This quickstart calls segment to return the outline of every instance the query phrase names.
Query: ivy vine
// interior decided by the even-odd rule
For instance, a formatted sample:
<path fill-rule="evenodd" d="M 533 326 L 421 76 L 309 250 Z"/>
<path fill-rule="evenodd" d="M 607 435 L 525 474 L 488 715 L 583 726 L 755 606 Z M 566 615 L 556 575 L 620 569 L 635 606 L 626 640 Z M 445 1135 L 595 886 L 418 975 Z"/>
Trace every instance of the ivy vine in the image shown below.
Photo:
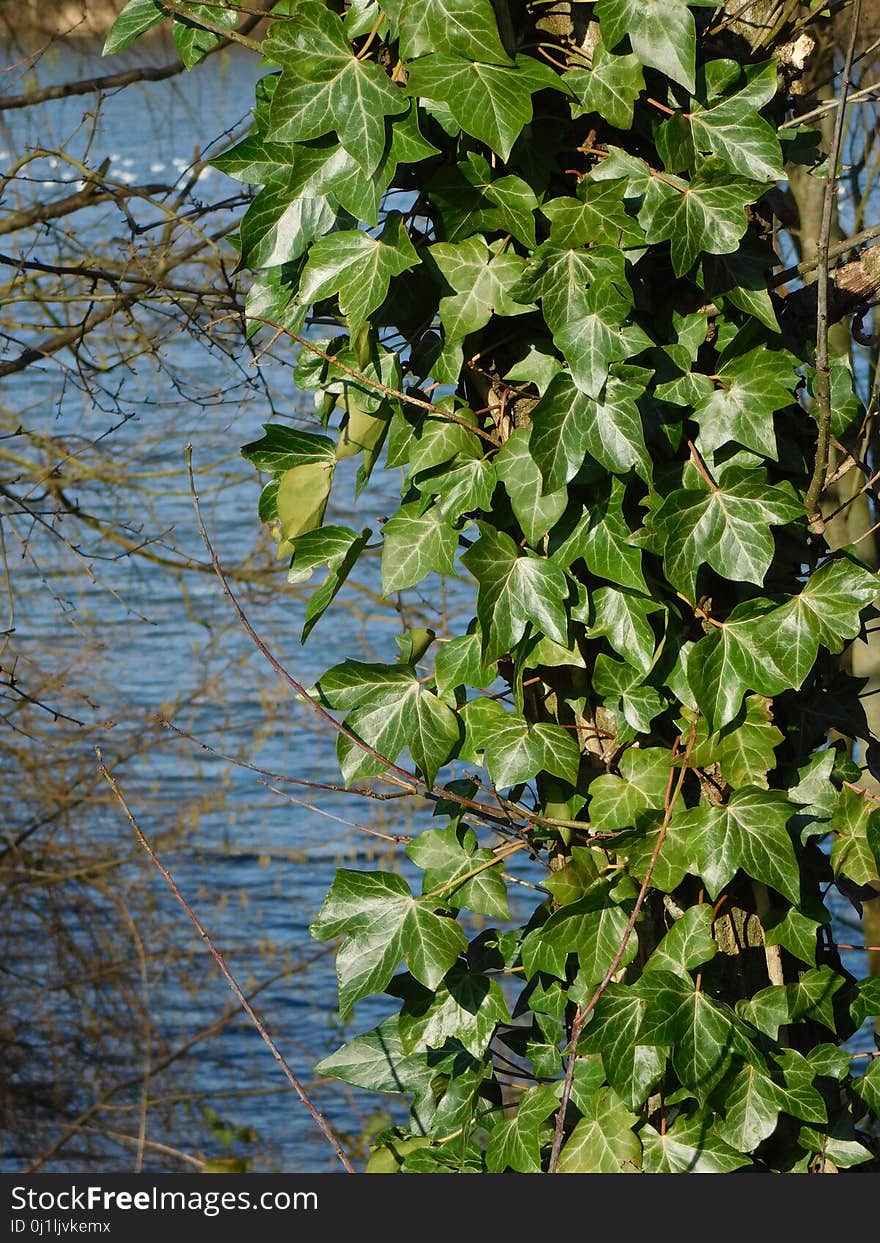
<path fill-rule="evenodd" d="M 799 119 L 794 48 L 820 18 L 817 6 L 720 6 L 713 0 L 294 0 L 276 5 L 263 38 L 240 38 L 262 57 L 251 131 L 213 164 L 255 190 L 237 235 L 249 333 L 288 340 L 298 352 L 296 384 L 315 395 L 320 431 L 273 421 L 243 452 L 266 480 L 258 505 L 295 583 L 327 571 L 307 604 L 305 641 L 357 565 L 380 541 L 382 586 L 387 596 L 454 572 L 474 583 L 475 616 L 455 634 L 405 631 L 384 664 L 344 659 L 319 677 L 313 699 L 338 726 L 338 762 L 346 784 L 385 779 L 428 799 L 434 815 L 405 846 L 422 891 L 395 872 L 340 869 L 310 931 L 336 941 L 340 1015 L 373 994 L 399 1000 L 397 1013 L 320 1062 L 318 1071 L 364 1089 L 408 1095 L 411 1123 L 378 1137 L 367 1169 L 412 1172 L 806 1172 L 879 1167 L 880 1058 L 854 1061 L 845 1042 L 880 1009 L 880 981 L 844 967 L 831 924 L 830 891 L 856 907 L 880 885 L 880 805 L 861 784 L 863 758 L 846 740 L 868 737 L 856 679 L 839 658 L 876 612 L 880 583 L 855 546 L 831 550 L 820 514 L 804 509 L 817 457 L 816 315 L 804 290 L 781 296 L 775 201 L 793 163 L 835 181 L 821 134 Z M 235 28 L 235 6 L 131 0 L 106 41 L 111 54 L 166 19 L 188 66 Z M 378 467 L 404 472 L 399 506 L 377 530 L 323 524 L 338 461 L 359 456 L 359 491 Z M 827 362 L 831 435 L 853 446 L 864 418 L 846 357 Z M 509 917 L 508 876 L 520 858 L 541 871 L 539 898 L 522 927 Z"/>

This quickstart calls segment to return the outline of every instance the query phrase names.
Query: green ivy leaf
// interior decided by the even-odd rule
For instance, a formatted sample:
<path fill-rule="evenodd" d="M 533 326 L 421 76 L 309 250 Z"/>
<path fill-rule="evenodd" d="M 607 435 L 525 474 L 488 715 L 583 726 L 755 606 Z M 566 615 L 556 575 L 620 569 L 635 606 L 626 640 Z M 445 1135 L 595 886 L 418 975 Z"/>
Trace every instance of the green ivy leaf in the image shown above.
<path fill-rule="evenodd" d="M 315 1067 L 316 1073 L 337 1078 L 354 1086 L 374 1091 L 398 1093 L 406 1090 L 420 1095 L 428 1086 L 436 1072 L 423 1055 L 410 1055 L 404 1052 L 398 1026 L 398 1015 L 387 1019 L 372 1031 L 356 1037 L 322 1060 Z"/>
<path fill-rule="evenodd" d="M 809 1127 L 801 1128 L 798 1137 L 798 1143 L 807 1151 L 821 1156 L 825 1161 L 829 1161 L 836 1167 L 844 1169 L 870 1161 L 873 1155 L 870 1149 L 856 1140 L 851 1118 L 844 1114 L 840 1121 L 828 1132 Z"/>
<path fill-rule="evenodd" d="M 818 1020 L 831 1031 L 835 1031 L 833 997 L 845 983 L 844 978 L 826 965 L 803 973 L 798 980 L 789 984 L 772 986 L 755 993 L 751 998 L 737 1003 L 737 1014 L 776 1041 L 780 1027 L 794 1023 L 805 1017 Z"/>
<path fill-rule="evenodd" d="M 733 172 L 753 181 L 779 181 L 783 176 L 782 152 L 774 128 L 756 111 L 775 96 L 777 88 L 777 65 L 771 61 L 762 66 L 751 66 L 748 84 L 740 90 L 707 107 L 692 99 L 688 120 L 694 148 L 718 157 Z M 712 68 L 711 64 L 705 67 L 707 73 Z"/>
<path fill-rule="evenodd" d="M 662 605 L 655 601 L 627 590 L 614 587 L 604 587 L 592 593 L 593 621 L 588 630 L 589 637 L 605 635 L 612 648 L 633 666 L 645 673 L 652 668 L 656 639 L 648 619 L 649 615 L 661 609 Z"/>
<path fill-rule="evenodd" d="M 572 107 L 572 116 L 576 117 L 587 113 L 596 113 L 616 129 L 629 130 L 633 123 L 634 104 L 644 87 L 642 62 L 637 54 L 613 55 L 600 40 L 593 50 L 592 62 L 589 70 L 573 69 L 566 76 L 566 82 L 577 94 L 579 104 Z"/>
<path fill-rule="evenodd" d="M 529 934 L 529 940 L 558 952 L 563 959 L 569 953 L 577 954 L 579 969 L 578 983 L 582 991 L 600 982 L 618 954 L 629 917 L 628 912 L 610 898 L 607 883 L 599 881 L 582 899 L 564 906 L 556 912 L 540 927 Z M 630 936 L 620 962 L 623 967 L 633 961 L 638 951 L 637 937 Z M 560 978 L 564 978 L 564 963 Z"/>
<path fill-rule="evenodd" d="M 612 1174 L 637 1172 L 641 1164 L 641 1143 L 632 1129 L 638 1120 L 611 1087 L 602 1087 L 589 1099 L 580 1103 L 579 1107 L 584 1116 L 577 1124 L 561 1150 L 558 1173 L 597 1173 Z"/>
<path fill-rule="evenodd" d="M 118 54 L 126 49 L 142 34 L 159 24 L 166 18 L 166 13 L 155 0 L 129 0 L 113 23 L 106 37 L 102 50 L 102 56 Z"/>
<path fill-rule="evenodd" d="M 559 567 L 543 558 L 520 555 L 511 537 L 485 523 L 478 523 L 481 538 L 462 556 L 462 561 L 479 583 L 477 614 L 483 634 L 483 660 L 490 662 L 509 652 L 522 636 L 530 622 L 561 644 L 567 643 L 567 617 L 564 603 L 568 590 L 564 573 Z"/>
<path fill-rule="evenodd" d="M 711 897 L 715 899 L 740 868 L 751 878 L 765 883 L 797 905 L 800 901 L 800 873 L 792 841 L 786 826 L 795 809 L 783 792 L 744 785 L 733 792 L 727 805 L 723 807 L 704 804 L 691 810 L 677 822 L 678 831 L 693 863 L 694 873 L 701 876 Z"/>
<path fill-rule="evenodd" d="M 481 639 L 478 633 L 457 636 L 440 647 L 435 658 L 435 676 L 438 693 L 445 696 L 460 686 L 467 686 L 483 689 L 491 684 L 497 674 L 494 666 L 484 667 L 481 657 Z"/>
<path fill-rule="evenodd" d="M 412 668 L 404 665 L 369 663 L 346 660 L 329 669 L 318 681 L 317 688 L 322 702 L 332 708 L 346 711 L 369 702 L 390 704 L 410 693 L 416 680 Z"/>
<path fill-rule="evenodd" d="M 441 52 L 475 61 L 504 66 L 512 63 L 501 42 L 491 0 L 390 0 L 383 8 L 400 35 L 400 55 L 407 60 L 432 52 Z"/>
<path fill-rule="evenodd" d="M 172 35 L 175 46 L 185 67 L 190 70 L 203 59 L 205 55 L 220 44 L 222 36 L 199 25 L 199 19 L 203 18 L 228 29 L 232 29 L 237 25 L 239 14 L 234 8 L 229 10 L 206 4 L 188 4 L 188 11 L 192 16 L 192 20 L 173 13 Z"/>
<path fill-rule="evenodd" d="M 683 974 L 711 960 L 718 950 L 712 933 L 713 915 L 711 906 L 703 904 L 691 907 L 674 923 L 651 955 L 645 967 L 645 971 L 658 970 Z"/>
<path fill-rule="evenodd" d="M 241 449 L 241 455 L 253 464 L 258 471 L 279 476 L 294 468 L 310 464 L 331 465 L 335 460 L 335 446 L 328 437 L 307 432 L 277 424 L 263 424 L 264 435 L 260 440 L 248 443 Z"/>
<path fill-rule="evenodd" d="M 575 785 L 580 759 L 579 748 L 573 736 L 561 726 L 542 723 L 530 725 L 521 713 L 507 711 L 495 699 L 470 702 L 465 711 L 469 724 L 469 738 L 471 745 L 477 749 L 485 748 L 486 765 L 495 784 L 500 787 L 509 787 L 529 780 L 542 771 L 554 774 Z"/>
<path fill-rule="evenodd" d="M 596 402 L 577 386 L 568 375 L 562 373 L 553 377 L 546 391 L 531 412 L 532 424 L 529 446 L 533 458 L 540 470 L 545 491 L 552 493 L 562 488 L 580 469 L 587 454 L 611 471 L 626 473 L 634 466 L 644 478 L 651 478 L 651 461 L 645 443 L 641 417 L 634 399 L 642 393 L 642 388 L 624 379 L 609 376 L 602 400 Z"/>
<path fill-rule="evenodd" d="M 563 486 L 555 490 L 542 491 L 543 482 L 539 468 L 530 450 L 530 431 L 526 428 L 515 428 L 494 459 L 496 475 L 502 482 L 510 500 L 514 515 L 519 523 L 528 542 L 535 547 L 563 516 L 569 504 L 567 489 Z"/>
<path fill-rule="evenodd" d="M 510 916 L 505 882 L 501 875 L 500 860 L 491 850 L 478 847 L 476 834 L 468 827 L 461 825 L 440 829 L 426 830 L 408 844 L 407 853 L 416 865 L 425 870 L 423 893 L 428 894 L 442 888 L 444 904 L 454 907 L 466 907 L 478 914 L 504 919 Z M 488 865 L 472 875 L 480 865 Z"/>
<path fill-rule="evenodd" d="M 338 761 L 347 786 L 359 778 L 379 775 L 385 771 L 387 764 L 396 761 L 414 733 L 416 724 L 418 684 L 414 680 L 407 693 L 398 701 L 389 705 L 372 703 L 356 710 L 344 721 L 345 727 L 378 755 L 371 754 L 350 737 L 340 733 L 336 745 Z"/>
<path fill-rule="evenodd" d="M 579 1050 L 601 1053 L 603 1064 L 610 1084 L 630 1109 L 639 1109 L 661 1077 L 666 1063 L 666 1052 L 660 1048 L 638 1042 L 647 1003 L 632 987 L 621 984 L 610 984 L 601 997 L 580 1039 Z"/>
<path fill-rule="evenodd" d="M 559 905 L 563 906 L 577 901 L 583 897 L 598 877 L 597 855 L 586 847 L 573 846 L 568 860 L 562 868 L 554 872 L 544 880 L 543 887 L 549 890 Z"/>
<path fill-rule="evenodd" d="M 300 640 L 303 644 L 314 627 L 345 582 L 349 574 L 358 560 L 372 533 L 369 527 L 358 534 L 344 527 L 323 526 L 297 538 L 288 574 L 288 583 L 300 583 L 308 580 L 318 565 L 326 565 L 329 571 L 322 585 L 312 595 L 307 606 Z"/>
<path fill-rule="evenodd" d="M 724 1120 L 717 1129 L 719 1136 L 735 1150 L 744 1153 L 752 1152 L 775 1131 L 779 1120 L 782 1094 L 777 1086 L 761 1068 L 754 1064 L 744 1064 L 726 1089 L 724 1099 L 725 1111 Z"/>
<path fill-rule="evenodd" d="M 332 295 L 338 295 L 341 313 L 346 316 L 352 336 L 366 323 L 370 315 L 385 299 L 391 279 L 419 263 L 419 259 L 409 239 L 400 212 L 389 212 L 381 236 L 374 238 L 361 230 L 345 230 L 329 234 L 312 244 L 301 280 L 299 294 L 300 300 L 309 304 Z"/>
<path fill-rule="evenodd" d="M 410 95 L 443 103 L 462 130 L 485 143 L 506 161 L 523 128 L 532 119 L 531 91 L 538 88 L 519 67 L 515 68 L 481 63 L 446 54 L 433 52 L 409 63 L 408 68 L 409 78 L 407 88 Z"/>
<path fill-rule="evenodd" d="M 646 1007 L 639 1039 L 645 1043 L 671 1047 L 671 1062 L 681 1082 L 703 1102 L 725 1075 L 735 1052 L 748 1059 L 751 1047 L 745 1033 L 746 1029 L 729 1008 L 703 992 L 696 991 L 690 978 L 678 973 L 657 970 L 644 973 L 637 987 Z"/>
<path fill-rule="evenodd" d="M 448 1040 L 456 1040 L 476 1058 L 482 1057 L 497 1025 L 510 1021 L 510 1015 L 499 982 L 460 966 L 453 966 L 435 991 L 429 990 L 409 976 L 397 976 L 385 991 L 404 1000 L 398 1016 L 398 1026 L 402 1048 L 406 1053 L 427 1048 L 442 1049 Z"/>
<path fill-rule="evenodd" d="M 769 945 L 781 945 L 795 957 L 810 966 L 815 966 L 818 945 L 817 936 L 823 922 L 810 918 L 794 908 L 790 908 L 785 913 L 776 912 L 763 920 L 765 943 Z"/>
<path fill-rule="evenodd" d="M 587 314 L 591 305 L 587 299 L 587 289 L 592 283 L 601 282 L 619 317 L 623 318 L 632 302 L 633 295 L 626 279 L 624 257 L 618 249 L 607 246 L 598 246 L 587 249 L 574 245 L 560 246 L 551 239 L 541 244 L 528 260 L 521 279 L 511 291 L 511 296 L 522 302 L 541 301 L 545 320 L 554 336 L 572 320 Z"/>
<path fill-rule="evenodd" d="M 717 487 L 705 485 L 676 491 L 669 496 L 649 521 L 659 540 L 669 582 L 694 600 L 696 573 L 701 564 L 707 563 L 726 579 L 762 584 L 773 557 L 773 541 L 769 527 L 795 521 L 803 515 L 803 507 L 785 487 L 766 484 L 759 472 L 732 466 Z"/>
<path fill-rule="evenodd" d="M 385 116 L 402 113 L 409 106 L 402 90 L 393 84 L 383 69 L 373 62 L 356 58 L 340 18 L 321 3 L 308 2 L 298 5 L 296 22 L 276 22 L 264 44 L 264 52 L 282 66 L 282 73 L 271 103 L 267 136 L 278 142 L 302 142 L 336 131 L 342 145 L 369 175 L 380 163 L 386 144 Z"/>
<path fill-rule="evenodd" d="M 624 482 L 613 476 L 605 485 L 597 488 L 587 508 L 571 533 L 552 553 L 551 558 L 566 569 L 579 558 L 583 558 L 589 570 L 612 583 L 648 595 L 648 589 L 642 569 L 642 552 L 630 542 L 632 533 L 623 516 Z"/>
<path fill-rule="evenodd" d="M 626 212 L 624 203 L 625 179 L 599 182 L 584 181 L 578 186 L 578 198 L 562 197 L 554 198 L 542 207 L 542 213 L 551 223 L 550 241 L 563 249 L 599 243 L 617 247 L 641 247 L 644 243 L 644 235 L 636 220 Z"/>
<path fill-rule="evenodd" d="M 610 52 L 627 37 L 640 64 L 656 69 L 692 91 L 695 83 L 695 55 L 696 37 L 694 20 L 685 0 L 597 0 L 595 11 L 600 23 L 604 45 Z"/>
<path fill-rule="evenodd" d="M 853 1083 L 853 1090 L 875 1116 L 880 1116 L 880 1060 L 874 1059 L 869 1065 L 867 1071 L 861 1076 L 855 1079 Z"/>
<path fill-rule="evenodd" d="M 541 1150 L 549 1137 L 548 1117 L 559 1107 L 553 1089 L 548 1086 L 539 1086 L 530 1089 L 523 1095 L 513 1117 L 495 1126 L 490 1133 L 486 1149 L 486 1165 L 489 1173 L 501 1173 L 508 1170 L 524 1173 L 539 1173 L 541 1169 Z"/>
<path fill-rule="evenodd" d="M 702 161 L 690 182 L 666 176 L 662 182 L 656 180 L 653 193 L 646 201 L 638 216 L 649 244 L 670 240 L 673 268 L 678 277 L 688 272 L 701 254 L 727 254 L 735 250 L 747 227 L 746 207 L 761 195 L 763 187 L 758 183 L 731 176 L 729 168 L 721 161 L 714 158 Z"/>
<path fill-rule="evenodd" d="M 662 748 L 629 748 L 619 760 L 620 776 L 604 774 L 594 779 L 589 787 L 590 799 L 589 809 L 591 826 L 597 833 L 636 826 L 641 813 L 651 810 L 662 809 L 669 784 L 671 763 L 669 752 Z"/>
<path fill-rule="evenodd" d="M 345 937 L 336 959 L 340 1013 L 344 1018 L 358 1000 L 385 989 L 401 960 L 420 983 L 433 991 L 467 945 L 464 933 L 455 921 L 435 913 L 429 900 L 420 901 L 414 898 L 405 880 L 396 874 L 381 872 L 368 873 L 339 868 L 327 897 L 317 918 L 310 927 L 311 934 L 319 941 Z"/>
<path fill-rule="evenodd" d="M 383 528 L 382 571 L 383 594 L 387 596 L 421 582 L 430 572 L 435 571 L 441 574 L 452 574 L 454 570 L 454 559 L 458 538 L 456 530 L 447 520 L 438 506 L 433 506 L 422 512 L 421 502 L 413 502 L 402 506 Z"/>
<path fill-rule="evenodd" d="M 576 385 L 589 397 L 598 398 L 603 391 L 611 364 L 637 355 L 651 345 L 651 340 L 641 328 L 635 325 L 623 325 L 622 320 L 628 309 L 622 300 L 617 302 L 611 297 L 609 284 L 596 282 L 583 296 L 583 313 L 568 321 L 554 332 L 554 341 L 565 357 Z M 643 462 L 641 421 L 632 399 L 635 390 L 619 385 L 612 388 L 610 380 L 597 419 L 587 424 L 591 442 L 598 451 L 598 460 L 604 464 L 613 463 L 610 469 L 624 471 L 637 462 Z M 609 421 L 611 434 L 607 445 L 598 432 L 603 418 Z"/>
<path fill-rule="evenodd" d="M 694 417 L 700 427 L 700 445 L 706 455 L 733 441 L 774 461 L 778 455 L 773 420 L 774 412 L 790 405 L 793 399 L 792 393 L 797 378 L 794 374 L 795 358 L 787 351 L 775 351 L 763 347 L 733 358 L 720 369 L 716 381 L 719 387 L 696 407 Z"/>
<path fill-rule="evenodd" d="M 485 326 L 493 315 L 513 316 L 523 314 L 533 308 L 518 303 L 509 294 L 522 272 L 525 262 L 514 253 L 503 249 L 503 243 L 497 243 L 491 249 L 481 235 L 459 243 L 438 243 L 430 247 L 430 255 L 454 293 L 440 298 L 440 316 L 447 342 L 460 342 L 468 335 Z"/>
<path fill-rule="evenodd" d="M 454 460 L 450 466 L 445 465 L 414 475 L 413 481 L 423 495 L 433 495 L 445 518 L 450 522 L 455 522 L 464 514 L 489 511 L 497 479 L 495 464 L 487 460 L 465 458 Z"/>
<path fill-rule="evenodd" d="M 644 1155 L 644 1169 L 646 1173 L 660 1174 L 681 1173 L 728 1173 L 750 1164 L 749 1158 L 731 1146 L 713 1132 L 711 1116 L 681 1115 L 665 1133 L 661 1134 L 648 1123 L 640 1132 Z"/>
<path fill-rule="evenodd" d="M 746 698 L 745 713 L 720 733 L 709 734 L 705 716 L 697 721 L 695 742 L 691 754 L 692 765 L 697 768 L 706 768 L 714 764 L 719 765 L 724 778 L 731 786 L 756 785 L 767 786 L 767 773 L 775 767 L 775 749 L 783 739 L 783 734 L 772 722 L 770 709 L 766 701 L 754 694 Z"/>
<path fill-rule="evenodd" d="M 880 880 L 880 806 L 868 796 L 867 791 L 863 794 L 845 786 L 839 793 L 836 807 L 829 824 L 833 834 L 831 849 L 831 865 L 835 875 L 842 875 L 859 885 L 877 884 Z"/>
<path fill-rule="evenodd" d="M 435 695 L 423 689 L 414 702 L 416 710 L 412 732 L 407 741 L 407 746 L 414 761 L 430 787 L 434 784 L 437 772 L 450 758 L 459 742 L 460 730 L 458 719 L 448 706 Z"/>

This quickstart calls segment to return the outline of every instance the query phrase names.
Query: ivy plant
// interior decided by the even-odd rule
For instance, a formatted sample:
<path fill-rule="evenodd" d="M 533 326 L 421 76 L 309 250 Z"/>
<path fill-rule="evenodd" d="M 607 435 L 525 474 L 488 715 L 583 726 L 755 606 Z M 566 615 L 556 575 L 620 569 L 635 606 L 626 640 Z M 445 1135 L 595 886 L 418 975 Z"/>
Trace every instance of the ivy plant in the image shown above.
<path fill-rule="evenodd" d="M 213 163 L 255 190 L 237 233 L 249 335 L 291 343 L 299 388 L 315 395 L 315 430 L 273 420 L 242 452 L 264 478 L 258 516 L 272 528 L 292 583 L 325 573 L 307 605 L 305 641 L 361 559 L 381 551 L 382 588 L 389 597 L 441 574 L 473 583 L 473 618 L 453 633 L 406 630 L 382 663 L 340 659 L 317 680 L 313 701 L 336 726 L 339 767 L 348 786 L 390 780 L 424 799 L 431 812 L 405 847 L 415 887 L 396 871 L 340 869 L 310 931 L 336 943 L 340 1015 L 383 993 L 394 1015 L 325 1058 L 316 1069 L 363 1089 L 407 1094 L 411 1121 L 377 1137 L 368 1170 L 413 1172 L 810 1172 L 879 1167 L 880 1059 L 853 1059 L 846 1041 L 880 1009 L 880 984 L 844 966 L 831 922 L 834 903 L 860 904 L 880 881 L 880 804 L 860 782 L 861 688 L 839 657 L 876 613 L 879 580 L 853 547 L 832 550 L 808 490 L 828 461 L 816 376 L 816 315 L 805 329 L 773 285 L 776 202 L 792 159 L 830 177 L 820 135 L 781 126 L 795 115 L 791 48 L 817 18 L 808 7 L 721 7 L 712 0 L 291 0 L 276 6 L 258 46 L 260 71 L 250 132 Z M 107 40 L 112 52 L 166 20 L 188 65 L 233 30 L 234 7 L 131 0 Z M 375 530 L 324 523 L 338 461 L 357 456 L 361 491 L 378 469 L 403 477 L 399 504 Z M 842 444 L 863 418 L 849 372 L 834 370 L 832 429 Z M 520 860 L 535 887 L 525 923 L 512 918 L 508 893 Z"/>

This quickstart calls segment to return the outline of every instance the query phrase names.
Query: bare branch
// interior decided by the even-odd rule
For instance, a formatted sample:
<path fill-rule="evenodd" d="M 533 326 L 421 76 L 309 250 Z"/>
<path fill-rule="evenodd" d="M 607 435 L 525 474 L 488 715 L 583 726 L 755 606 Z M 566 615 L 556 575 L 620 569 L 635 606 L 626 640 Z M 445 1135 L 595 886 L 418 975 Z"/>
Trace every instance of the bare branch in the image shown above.
<path fill-rule="evenodd" d="M 314 1104 L 303 1086 L 293 1072 L 232 974 L 208 933 L 180 891 L 170 873 L 161 862 L 132 814 L 116 781 L 104 764 L 100 749 L 95 747 L 99 769 L 126 815 L 138 840 L 182 907 L 209 951 L 243 1010 L 254 1025 L 284 1074 L 313 1119 L 316 1125 L 333 1149 L 347 1173 L 355 1173 L 354 1168 L 330 1125 Z"/>
<path fill-rule="evenodd" d="M 860 22 L 862 0 L 854 0 L 850 35 L 841 87 L 840 102 L 829 154 L 829 170 L 826 182 L 821 223 L 817 249 L 817 287 L 816 388 L 815 396 L 818 413 L 818 435 L 812 477 L 805 496 L 804 504 L 810 528 L 818 533 L 824 529 L 819 503 L 828 466 L 831 430 L 831 396 L 829 350 L 828 278 L 829 244 L 838 177 L 838 169 L 855 46 Z"/>

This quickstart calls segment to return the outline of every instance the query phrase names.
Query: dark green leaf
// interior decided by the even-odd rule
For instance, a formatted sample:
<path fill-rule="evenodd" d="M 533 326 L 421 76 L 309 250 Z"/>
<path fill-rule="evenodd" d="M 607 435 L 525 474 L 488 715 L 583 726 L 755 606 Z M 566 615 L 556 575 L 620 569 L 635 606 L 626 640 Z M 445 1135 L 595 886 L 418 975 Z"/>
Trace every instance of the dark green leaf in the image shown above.
<path fill-rule="evenodd" d="M 368 873 L 338 869 L 325 903 L 309 930 L 317 940 L 346 937 L 336 957 L 340 1012 L 343 1018 L 360 998 L 385 990 L 401 959 L 405 960 L 412 975 L 429 989 L 434 989 L 467 945 L 464 934 L 455 921 L 435 913 L 429 900 L 420 901 L 413 897 L 406 882 L 396 874 L 380 872 Z"/>
<path fill-rule="evenodd" d="M 568 504 L 568 493 L 564 485 L 553 491 L 543 491 L 541 473 L 530 449 L 530 431 L 526 428 L 515 428 L 493 460 L 497 476 L 503 483 L 516 518 L 527 540 L 534 548 L 564 515 Z"/>
<path fill-rule="evenodd" d="M 336 131 L 342 144 L 369 175 L 381 162 L 386 143 L 385 117 L 407 110 L 406 96 L 374 61 L 357 59 L 339 17 L 317 2 L 299 5 L 296 22 L 275 24 L 264 48 L 282 67 L 283 71 L 271 103 L 268 138 L 281 142 L 302 142 Z"/>
<path fill-rule="evenodd" d="M 763 187 L 755 182 L 731 176 L 729 168 L 721 161 L 714 158 L 703 161 L 690 182 L 669 178 L 657 183 L 653 195 L 641 210 L 638 218 L 649 244 L 670 240 L 673 265 L 676 275 L 682 275 L 690 269 L 701 254 L 727 254 L 735 250 L 747 227 L 746 207 L 761 195 Z"/>
<path fill-rule="evenodd" d="M 386 297 L 391 279 L 420 262 L 404 227 L 400 213 L 390 212 L 380 237 L 374 238 L 360 230 L 347 230 L 329 234 L 312 245 L 301 280 L 299 295 L 301 301 L 311 303 L 333 295 L 338 295 L 340 309 L 347 319 L 353 336 Z"/>
<path fill-rule="evenodd" d="M 639 1043 L 639 1035 L 647 1003 L 630 987 L 620 984 L 611 984 L 604 992 L 582 1034 L 579 1047 L 582 1052 L 591 1051 L 601 1054 L 608 1081 L 630 1108 L 639 1109 L 661 1077 L 666 1061 L 666 1054 L 660 1048 Z"/>
<path fill-rule="evenodd" d="M 718 950 L 712 934 L 713 914 L 711 906 L 703 904 L 691 907 L 675 922 L 651 955 L 645 967 L 645 971 L 659 970 L 684 973 L 711 960 Z"/>
<path fill-rule="evenodd" d="M 441 52 L 475 61 L 499 65 L 510 65 L 511 61 L 501 42 L 491 0 L 391 0 L 383 7 L 400 36 L 400 54 L 407 60 L 432 52 Z"/>
<path fill-rule="evenodd" d="M 704 486 L 679 490 L 670 495 L 649 521 L 661 544 L 666 572 L 671 582 L 691 599 L 695 598 L 696 570 L 705 562 L 726 579 L 762 584 L 773 557 L 773 541 L 769 527 L 795 521 L 803 515 L 803 507 L 788 490 L 778 485 L 769 485 L 754 471 L 731 468 L 717 487 Z"/>
<path fill-rule="evenodd" d="M 636 54 L 612 55 L 601 40 L 593 50 L 591 70 L 573 69 L 566 76 L 566 83 L 576 92 L 580 106 L 572 107 L 572 115 L 576 117 L 584 113 L 596 113 L 617 129 L 628 130 L 632 127 L 634 103 L 644 88 L 642 63 Z"/>
<path fill-rule="evenodd" d="M 681 974 L 658 970 L 645 973 L 637 986 L 639 995 L 646 1001 L 646 1007 L 639 1039 L 645 1043 L 671 1047 L 672 1064 L 682 1084 L 693 1091 L 702 1102 L 724 1076 L 735 1052 L 748 1058 L 750 1049 L 745 1027 L 727 1007 L 704 993 L 696 991 L 690 978 Z"/>
<path fill-rule="evenodd" d="M 409 63 L 407 91 L 413 96 L 426 98 L 444 104 L 464 131 L 483 142 L 504 159 L 508 158 L 514 143 L 532 116 L 530 92 L 536 88 L 528 75 L 515 68 L 473 62 L 456 56 L 433 52 Z"/>
<path fill-rule="evenodd" d="M 745 785 L 735 790 L 725 807 L 702 804 L 688 812 L 679 822 L 679 832 L 692 860 L 694 874 L 701 876 L 711 897 L 715 899 L 740 868 L 753 879 L 765 883 L 797 905 L 800 900 L 800 873 L 792 841 L 786 826 L 795 809 L 783 792 Z"/>
<path fill-rule="evenodd" d="M 386 990 L 392 995 L 402 997 L 404 1003 L 398 1016 L 398 1025 L 402 1048 L 408 1054 L 415 1050 L 427 1048 L 442 1048 L 448 1040 L 455 1039 L 476 1058 L 482 1056 L 498 1024 L 511 1021 L 499 982 L 460 966 L 454 966 L 435 991 L 424 988 L 409 976 L 396 977 Z"/>
<path fill-rule="evenodd" d="M 543 558 L 520 555 L 511 537 L 484 523 L 478 523 L 481 537 L 461 559 L 479 583 L 477 610 L 483 636 L 483 659 L 490 662 L 510 651 L 522 636 L 529 622 L 560 643 L 567 643 L 567 620 L 564 602 L 568 590 L 564 573 L 559 567 Z"/>
<path fill-rule="evenodd" d="M 597 0 L 595 8 L 606 48 L 612 50 L 628 37 L 633 51 L 641 64 L 658 70 L 689 89 L 694 89 L 695 42 L 696 38 L 694 20 L 685 0 Z"/>

